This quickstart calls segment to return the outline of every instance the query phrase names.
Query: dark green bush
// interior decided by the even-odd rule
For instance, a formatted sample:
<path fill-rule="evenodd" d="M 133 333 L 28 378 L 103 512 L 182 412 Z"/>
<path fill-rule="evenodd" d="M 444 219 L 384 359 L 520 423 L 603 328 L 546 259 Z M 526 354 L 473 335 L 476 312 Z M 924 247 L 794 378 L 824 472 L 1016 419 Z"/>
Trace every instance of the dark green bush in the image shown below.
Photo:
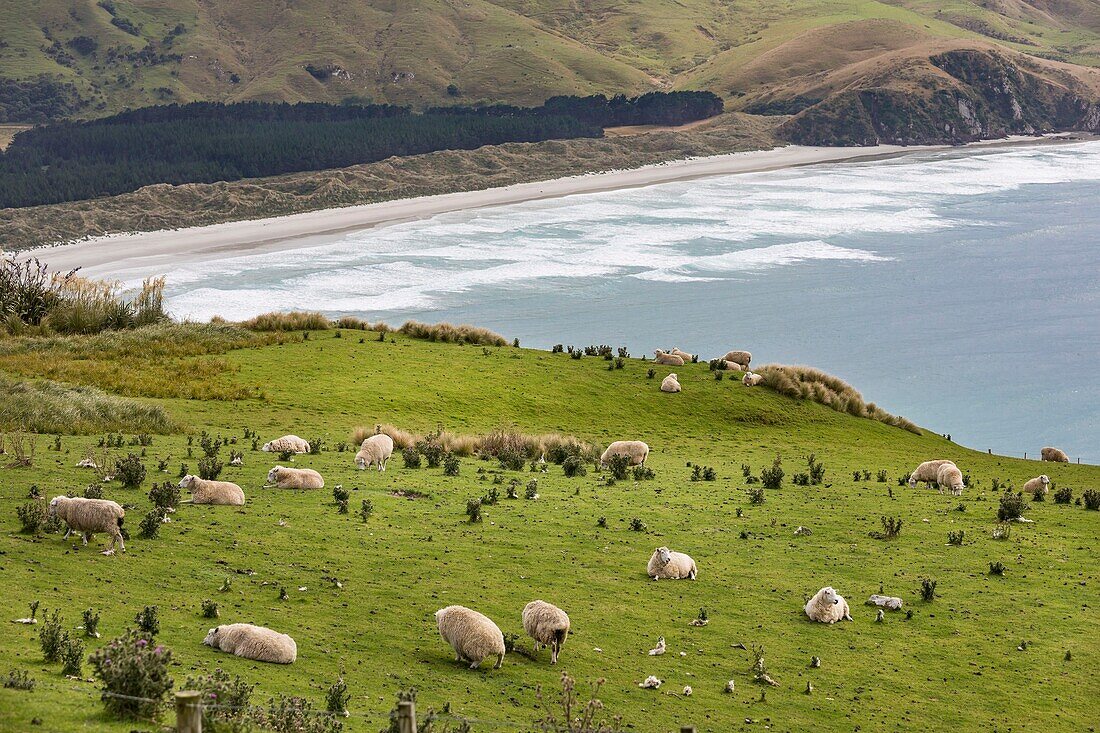
<path fill-rule="evenodd" d="M 146 469 L 137 455 L 130 453 L 127 457 L 116 461 L 116 477 L 125 488 L 131 489 L 139 487 L 146 477 Z"/>
<path fill-rule="evenodd" d="M 130 630 L 108 643 L 92 654 L 89 660 L 105 692 L 102 698 L 109 716 L 126 719 L 158 720 L 166 705 L 166 697 L 174 684 L 168 672 L 173 659 L 170 650 L 151 641 L 150 636 L 136 630 Z"/>

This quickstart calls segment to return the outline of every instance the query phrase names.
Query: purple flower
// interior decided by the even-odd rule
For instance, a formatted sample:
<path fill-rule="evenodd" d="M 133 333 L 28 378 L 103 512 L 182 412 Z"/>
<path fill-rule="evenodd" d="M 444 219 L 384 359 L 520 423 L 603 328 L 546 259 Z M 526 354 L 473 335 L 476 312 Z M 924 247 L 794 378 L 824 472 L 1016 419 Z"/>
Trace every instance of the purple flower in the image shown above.
<path fill-rule="evenodd" d="M 144 648 L 148 643 L 148 641 L 144 639 L 139 639 L 136 645 L 140 648 Z"/>
<path fill-rule="evenodd" d="M 159 645 L 154 649 L 154 653 L 158 655 L 162 653 L 164 649 L 163 645 Z"/>

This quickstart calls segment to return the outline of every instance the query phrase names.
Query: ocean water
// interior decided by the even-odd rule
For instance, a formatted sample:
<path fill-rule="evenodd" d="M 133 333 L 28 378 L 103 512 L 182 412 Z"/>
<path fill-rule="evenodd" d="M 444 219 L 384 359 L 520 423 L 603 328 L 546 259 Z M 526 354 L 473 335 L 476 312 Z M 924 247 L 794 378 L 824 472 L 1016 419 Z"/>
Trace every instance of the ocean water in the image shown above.
<path fill-rule="evenodd" d="M 270 310 L 308 309 L 399 322 L 407 318 L 475 323 L 543 349 L 555 344 L 625 344 L 634 355 L 673 345 L 711 358 L 733 347 L 753 351 L 755 365 L 771 362 L 810 364 L 843 377 L 880 405 L 971 447 L 1015 455 L 1036 455 L 1042 445 L 1060 445 L 1075 459 L 1100 463 L 1100 213 L 1100 142 L 931 152 L 876 162 L 820 165 L 777 172 L 735 175 L 460 212 L 342 235 L 302 248 L 182 266 L 169 272 L 169 308 L 178 316 L 243 318 Z"/>

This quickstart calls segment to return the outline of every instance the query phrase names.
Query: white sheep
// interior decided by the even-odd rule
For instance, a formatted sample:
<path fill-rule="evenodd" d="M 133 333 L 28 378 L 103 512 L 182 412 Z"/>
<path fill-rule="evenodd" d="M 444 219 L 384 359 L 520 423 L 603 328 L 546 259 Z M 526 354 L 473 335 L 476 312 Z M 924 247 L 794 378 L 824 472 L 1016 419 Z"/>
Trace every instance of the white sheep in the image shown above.
<path fill-rule="evenodd" d="M 743 371 L 747 371 L 748 367 L 751 362 L 752 356 L 750 352 L 733 350 L 726 353 L 722 358 L 724 360 L 728 362 L 734 362 L 740 365 Z"/>
<path fill-rule="evenodd" d="M 937 481 L 939 469 L 946 464 L 954 465 L 953 461 L 942 459 L 922 462 L 910 475 L 908 482 L 909 488 L 915 488 L 920 481 L 929 484 L 929 485 Z"/>
<path fill-rule="evenodd" d="M 1041 450 L 1041 461 L 1069 463 L 1069 458 L 1065 452 L 1055 447 L 1043 447 Z"/>
<path fill-rule="evenodd" d="M 292 664 L 296 659 L 297 649 L 295 640 L 288 635 L 280 633 L 268 628 L 245 623 L 236 623 L 223 625 L 210 629 L 203 642 L 204 644 L 240 657 L 257 661 L 285 664 Z"/>
<path fill-rule="evenodd" d="M 958 496 L 962 494 L 964 487 L 964 480 L 961 472 L 954 463 L 948 463 L 941 466 L 937 475 L 937 483 L 942 494 L 945 489 L 950 491 L 952 495 Z"/>
<path fill-rule="evenodd" d="M 743 385 L 750 387 L 757 386 L 763 382 L 764 376 L 761 374 L 750 372 L 746 372 L 743 377 L 742 380 Z"/>
<path fill-rule="evenodd" d="M 697 567 L 695 562 L 691 557 L 684 553 L 672 551 L 667 547 L 660 547 L 655 550 L 648 563 L 647 573 L 653 580 L 666 579 L 686 579 L 695 580 L 697 576 Z"/>
<path fill-rule="evenodd" d="M 1022 491 L 1033 494 L 1040 493 L 1045 496 L 1049 492 L 1050 478 L 1046 475 L 1041 475 L 1028 481 L 1022 486 Z"/>
<path fill-rule="evenodd" d="M 696 356 L 687 352 L 685 352 L 675 347 L 669 353 L 672 355 L 679 356 L 683 360 L 685 364 L 690 363 L 696 360 Z"/>
<path fill-rule="evenodd" d="M 295 435 L 287 435 L 264 444 L 261 450 L 265 452 L 281 453 L 286 452 L 302 454 L 310 452 L 310 444 L 305 440 Z"/>
<path fill-rule="evenodd" d="M 267 484 L 275 488 L 292 489 L 319 489 L 324 487 L 324 480 L 318 472 L 312 469 L 302 469 L 277 466 L 270 470 L 267 476 Z"/>
<path fill-rule="evenodd" d="M 805 606 L 805 612 L 812 621 L 832 624 L 842 620 L 853 621 L 847 601 L 831 587 L 824 587 L 815 594 Z"/>
<path fill-rule="evenodd" d="M 189 474 L 179 481 L 179 488 L 189 490 L 192 496 L 191 503 L 198 504 L 223 505 L 241 506 L 245 504 L 245 494 L 240 486 L 231 482 L 208 480 Z"/>
<path fill-rule="evenodd" d="M 734 371 L 747 371 L 747 368 L 736 362 L 719 359 L 717 367 L 719 370 Z"/>
<path fill-rule="evenodd" d="M 554 605 L 541 600 L 534 600 L 525 606 L 522 613 L 523 626 L 526 633 L 534 639 L 536 652 L 544 645 L 551 648 L 551 664 L 556 664 L 562 646 L 566 641 L 570 628 L 570 620 L 566 612 Z"/>
<path fill-rule="evenodd" d="M 677 393 L 681 391 L 681 386 L 678 380 L 678 375 L 674 373 L 670 373 L 662 382 L 660 388 L 662 392 L 671 393 Z"/>
<path fill-rule="evenodd" d="M 99 499 L 90 499 L 78 497 L 57 496 L 51 500 L 48 511 L 50 517 L 57 517 L 66 522 L 68 528 L 64 536 L 65 540 L 74 532 L 82 534 L 83 544 L 87 545 L 91 536 L 100 532 L 107 533 L 111 539 L 109 546 L 102 554 L 114 555 L 116 541 L 120 550 L 126 551 L 121 531 L 125 510 L 114 501 Z"/>
<path fill-rule="evenodd" d="M 663 351 L 659 349 L 655 351 L 655 363 L 663 365 L 683 366 L 685 362 L 682 357 L 669 353 Z"/>
<path fill-rule="evenodd" d="M 495 623 L 485 615 L 460 605 L 452 605 L 439 610 L 435 614 L 440 635 L 443 640 L 452 646 L 456 655 L 456 661 L 468 661 L 471 669 L 476 669 L 485 658 L 496 656 L 497 660 L 494 669 L 498 669 L 502 666 L 505 650 L 503 634 Z"/>
<path fill-rule="evenodd" d="M 607 467 L 614 456 L 623 456 L 629 459 L 629 465 L 644 465 L 649 453 L 649 446 L 644 442 L 635 440 L 623 441 L 613 441 L 600 457 L 601 467 Z"/>
<path fill-rule="evenodd" d="M 355 461 L 360 471 L 377 464 L 378 471 L 382 472 L 386 471 L 386 465 L 393 452 L 394 442 L 390 436 L 385 434 L 376 434 L 365 439 L 355 457 Z"/>

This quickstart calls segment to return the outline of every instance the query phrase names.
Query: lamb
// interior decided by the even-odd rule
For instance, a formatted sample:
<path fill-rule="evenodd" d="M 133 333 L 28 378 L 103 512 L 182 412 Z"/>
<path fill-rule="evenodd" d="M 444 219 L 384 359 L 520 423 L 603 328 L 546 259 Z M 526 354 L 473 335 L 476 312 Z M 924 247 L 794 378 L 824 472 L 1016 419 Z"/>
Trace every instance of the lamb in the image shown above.
<path fill-rule="evenodd" d="M 954 463 L 949 463 L 941 466 L 937 475 L 937 483 L 942 494 L 945 488 L 950 491 L 952 495 L 958 496 L 962 494 L 964 487 L 963 475 Z"/>
<path fill-rule="evenodd" d="M 206 480 L 194 475 L 188 474 L 179 483 L 179 488 L 189 490 L 192 496 L 191 503 L 198 504 L 223 505 L 240 506 L 245 504 L 245 496 L 241 487 L 235 483 L 222 481 Z"/>
<path fill-rule="evenodd" d="M 1066 453 L 1060 449 L 1053 447 L 1043 447 L 1041 450 L 1041 461 L 1069 463 L 1069 459 Z"/>
<path fill-rule="evenodd" d="M 842 620 L 853 621 L 847 601 L 831 587 L 824 587 L 815 594 L 805 606 L 805 612 L 811 621 L 833 624 Z"/>
<path fill-rule="evenodd" d="M 295 435 L 287 435 L 267 443 L 262 446 L 262 450 L 265 452 L 279 453 L 288 452 L 301 454 L 310 452 L 310 445 L 307 441 Z"/>
<path fill-rule="evenodd" d="M 655 351 L 655 363 L 663 365 L 682 366 L 685 364 L 683 358 L 674 354 L 667 353 L 659 349 Z"/>
<path fill-rule="evenodd" d="M 613 456 L 623 456 L 629 459 L 629 465 L 644 465 L 649 453 L 649 446 L 641 441 L 632 440 L 628 441 L 613 441 L 600 457 L 601 467 L 606 467 Z"/>
<path fill-rule="evenodd" d="M 101 554 L 108 555 L 115 555 L 115 545 L 117 541 L 120 550 L 125 551 L 124 541 L 121 532 L 125 510 L 115 501 L 62 496 L 52 498 L 48 511 L 50 517 L 57 517 L 66 522 L 68 528 L 64 536 L 65 540 L 74 532 L 82 534 L 83 544 L 87 545 L 90 537 L 97 532 L 104 532 L 110 535 L 111 541 L 109 547 Z"/>
<path fill-rule="evenodd" d="M 382 472 L 386 471 L 386 465 L 393 452 L 394 442 L 390 436 L 385 434 L 376 434 L 365 439 L 355 457 L 355 461 L 360 471 L 377 464 L 378 471 Z"/>
<path fill-rule="evenodd" d="M 698 359 L 695 355 L 685 352 L 675 347 L 669 353 L 672 355 L 679 356 L 683 360 L 685 364 L 694 362 Z"/>
<path fill-rule="evenodd" d="M 938 473 L 941 466 L 948 464 L 954 465 L 953 461 L 942 459 L 922 462 L 910 476 L 908 482 L 909 488 L 915 488 L 920 481 L 929 484 L 936 482 L 938 477 Z"/>
<path fill-rule="evenodd" d="M 570 619 L 564 611 L 556 606 L 541 600 L 534 600 L 526 605 L 522 613 L 522 618 L 524 629 L 535 641 L 535 651 L 539 650 L 542 645 L 549 646 L 551 650 L 551 665 L 556 664 L 562 646 L 566 640 L 570 629 Z"/>
<path fill-rule="evenodd" d="M 1033 494 L 1040 493 L 1044 496 L 1049 492 L 1050 478 L 1046 475 L 1041 475 L 1028 481 L 1022 486 L 1022 491 Z"/>
<path fill-rule="evenodd" d="M 663 380 L 660 388 L 662 392 L 671 393 L 677 393 L 681 391 L 681 386 L 678 381 L 678 377 L 676 373 L 671 373 Z"/>
<path fill-rule="evenodd" d="M 498 626 L 486 616 L 471 609 L 458 605 L 452 605 L 439 610 L 435 614 L 440 635 L 443 640 L 452 646 L 456 655 L 456 661 L 470 661 L 470 669 L 476 669 L 484 659 L 495 655 L 497 659 L 493 669 L 499 669 L 502 665 L 505 654 L 504 637 Z"/>
<path fill-rule="evenodd" d="M 747 371 L 748 367 L 751 362 L 752 356 L 750 352 L 744 351 L 729 351 L 721 358 L 724 360 L 730 362 L 734 362 L 741 365 L 743 371 Z"/>
<path fill-rule="evenodd" d="M 760 374 L 751 372 L 746 372 L 742 379 L 742 383 L 746 386 L 751 387 L 757 386 L 763 382 L 764 376 Z"/>
<path fill-rule="evenodd" d="M 324 487 L 324 480 L 318 472 L 312 469 L 302 469 L 277 466 L 270 470 L 267 476 L 267 484 L 275 488 L 296 489 L 319 489 Z"/>
<path fill-rule="evenodd" d="M 647 574 L 655 581 L 662 578 L 669 579 L 686 579 L 695 580 L 697 576 L 697 567 L 695 561 L 686 554 L 672 551 L 667 547 L 660 547 L 655 550 L 648 563 Z"/>
<path fill-rule="evenodd" d="M 295 641 L 288 635 L 280 633 L 268 628 L 245 623 L 236 623 L 223 625 L 210 629 L 203 643 L 214 648 L 240 657 L 257 661 L 284 664 L 292 664 L 296 659 L 297 649 Z"/>

